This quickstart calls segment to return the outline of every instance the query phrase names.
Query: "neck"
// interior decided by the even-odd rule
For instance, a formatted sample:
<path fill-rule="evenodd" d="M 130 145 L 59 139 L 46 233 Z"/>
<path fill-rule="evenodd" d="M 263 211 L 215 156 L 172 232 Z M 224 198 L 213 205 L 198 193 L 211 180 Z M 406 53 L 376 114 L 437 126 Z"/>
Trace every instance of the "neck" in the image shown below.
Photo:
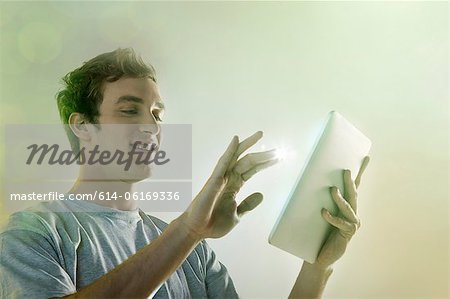
<path fill-rule="evenodd" d="M 132 192 L 133 186 L 133 182 L 107 179 L 92 179 L 86 178 L 86 176 L 81 169 L 78 178 L 69 192 L 77 194 L 90 194 L 93 198 L 96 193 L 96 197 L 91 201 L 97 204 L 121 210 L 133 210 L 137 208 L 137 203 L 133 200 L 126 200 L 126 192 Z M 103 200 L 100 199 L 102 194 Z"/>

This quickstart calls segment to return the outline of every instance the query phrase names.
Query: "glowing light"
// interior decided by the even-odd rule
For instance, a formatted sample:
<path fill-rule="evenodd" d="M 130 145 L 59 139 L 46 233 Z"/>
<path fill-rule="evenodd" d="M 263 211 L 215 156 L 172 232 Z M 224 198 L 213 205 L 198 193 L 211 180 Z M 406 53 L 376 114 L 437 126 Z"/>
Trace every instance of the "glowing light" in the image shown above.
<path fill-rule="evenodd" d="M 279 160 L 281 161 L 290 160 L 296 157 L 296 152 L 293 150 L 289 148 L 282 146 L 276 149 L 275 157 Z"/>

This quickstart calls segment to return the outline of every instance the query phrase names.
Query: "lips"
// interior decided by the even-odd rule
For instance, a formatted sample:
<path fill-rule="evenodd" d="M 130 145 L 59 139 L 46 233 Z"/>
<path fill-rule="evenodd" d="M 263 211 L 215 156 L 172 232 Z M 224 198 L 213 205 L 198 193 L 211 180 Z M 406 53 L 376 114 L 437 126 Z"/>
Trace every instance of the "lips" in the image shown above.
<path fill-rule="evenodd" d="M 129 144 L 132 149 L 135 143 L 136 144 L 137 142 L 136 150 L 144 151 L 146 152 L 150 151 L 157 150 L 159 149 L 159 145 L 158 142 L 154 140 L 149 140 L 151 141 L 135 141 Z"/>

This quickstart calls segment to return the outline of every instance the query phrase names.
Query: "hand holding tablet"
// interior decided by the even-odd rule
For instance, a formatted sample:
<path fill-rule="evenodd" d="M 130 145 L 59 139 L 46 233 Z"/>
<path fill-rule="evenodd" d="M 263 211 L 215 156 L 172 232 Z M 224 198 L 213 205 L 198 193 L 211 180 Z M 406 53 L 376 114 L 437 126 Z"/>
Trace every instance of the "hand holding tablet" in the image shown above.
<path fill-rule="evenodd" d="M 339 209 L 338 215 L 334 216 L 326 209 L 322 209 L 322 215 L 324 219 L 334 227 L 328 236 L 318 255 L 315 263 L 322 265 L 325 267 L 331 265 L 341 257 L 344 253 L 348 243 L 357 230 L 360 226 L 360 220 L 357 215 L 357 194 L 356 190 L 359 184 L 362 174 L 369 162 L 369 158 L 367 155 L 364 159 L 356 179 L 353 182 L 350 170 L 343 170 L 344 184 L 344 194 L 335 186 L 330 188 L 331 196 Z"/>
<path fill-rule="evenodd" d="M 372 142 L 343 117 L 333 110 L 329 115 L 326 125 L 292 192 L 269 237 L 269 243 L 301 258 L 310 263 L 319 263 L 326 266 L 331 264 L 339 258 L 343 253 L 349 240 L 359 226 L 359 220 L 356 213 L 356 187 L 360 184 L 361 176 L 369 161 L 367 156 Z M 358 173 L 354 182 L 351 177 L 352 173 Z"/>

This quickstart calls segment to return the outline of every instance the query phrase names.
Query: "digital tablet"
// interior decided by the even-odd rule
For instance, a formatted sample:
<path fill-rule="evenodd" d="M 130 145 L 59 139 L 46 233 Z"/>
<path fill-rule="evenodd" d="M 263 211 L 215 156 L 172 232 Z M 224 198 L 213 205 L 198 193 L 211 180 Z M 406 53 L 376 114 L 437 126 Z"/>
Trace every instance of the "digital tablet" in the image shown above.
<path fill-rule="evenodd" d="M 337 186 L 342 192 L 343 188 L 343 169 L 350 169 L 354 180 L 363 161 L 364 157 L 368 155 L 372 142 L 360 131 L 341 115 L 335 111 L 331 111 L 328 115 L 325 125 L 313 149 L 311 154 L 285 204 L 269 236 L 269 243 L 310 263 L 315 263 L 319 252 L 327 237 L 331 227 L 322 217 L 321 210 L 325 208 L 335 215 L 338 210 L 330 194 L 329 186 Z"/>

